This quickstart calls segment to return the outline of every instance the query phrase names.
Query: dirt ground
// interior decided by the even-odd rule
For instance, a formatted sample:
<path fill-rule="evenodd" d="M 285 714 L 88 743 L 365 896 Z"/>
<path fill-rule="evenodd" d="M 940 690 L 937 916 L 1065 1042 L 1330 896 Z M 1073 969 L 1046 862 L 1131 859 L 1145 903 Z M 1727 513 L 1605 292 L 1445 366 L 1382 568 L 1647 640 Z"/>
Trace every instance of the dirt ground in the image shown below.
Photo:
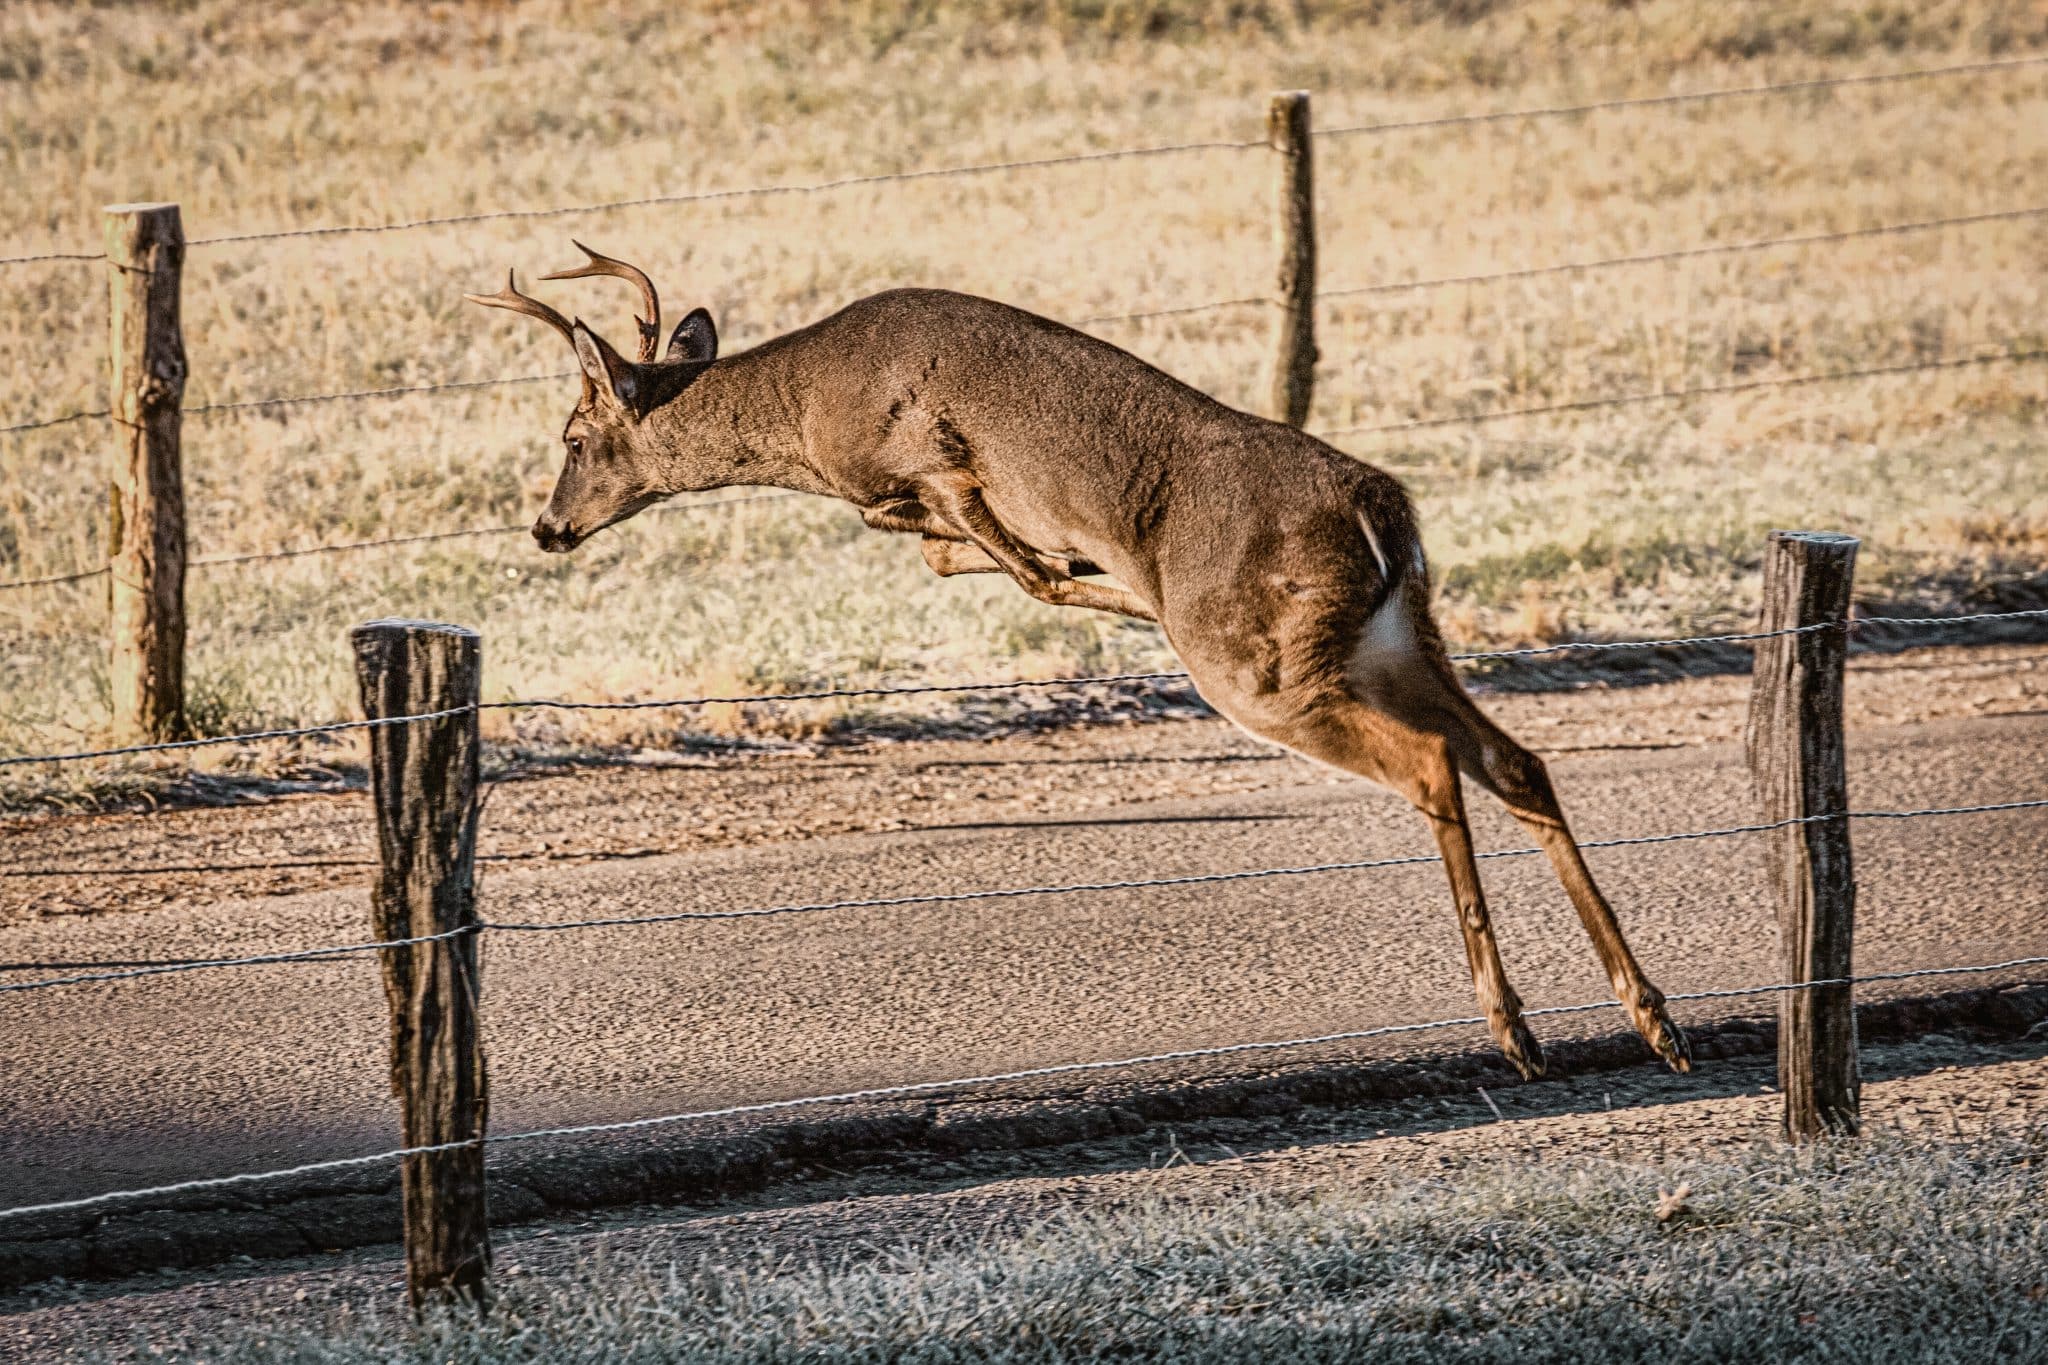
<path fill-rule="evenodd" d="M 646 1209 L 522 1227 L 498 1234 L 495 1274 L 506 1279 L 560 1275 L 592 1260 L 735 1258 L 765 1251 L 802 1263 L 974 1235 L 1003 1235 L 1064 1211 L 1107 1211 L 1151 1196 L 1207 1202 L 1249 1193 L 1305 1195 L 1405 1174 L 1447 1179 L 1471 1163 L 1511 1158 L 1661 1162 L 1778 1140 L 1779 1102 L 1771 1087 L 1773 1061 L 1761 1056 L 1717 1065 L 1710 1079 L 1675 1077 L 1649 1068 L 1344 1111 L 1309 1109 L 1274 1118 L 1221 1120 L 1179 1131 L 1054 1149 L 984 1153 L 940 1166 L 881 1167 L 852 1176 L 818 1168 L 766 1195 L 705 1208 Z M 0 1299 L 0 1347 L 13 1361 L 63 1361 L 89 1348 L 128 1348 L 140 1359 L 157 1347 L 197 1342 L 230 1321 L 315 1325 L 337 1310 L 394 1309 L 402 1299 L 402 1261 L 389 1250 L 150 1276 L 97 1285 L 49 1283 Z M 2048 1122 L 2048 1036 L 1994 1046 L 1940 1035 L 1863 1051 L 1865 1124 L 1951 1139 Z M 1644 1217 L 1651 1217 L 1658 1196 L 1653 1181 L 1644 1190 Z M 1710 1205 L 1716 1191 L 1702 1186 L 1690 1197 Z"/>
<path fill-rule="evenodd" d="M 487 866 L 619 861 L 687 851 L 1110 809 L 1159 799 L 1226 795 L 1343 780 L 1211 718 L 1082 727 L 970 739 L 896 740 L 739 753 L 649 753 L 627 762 L 514 766 L 489 791 L 479 851 Z M 362 884 L 372 868 L 368 813 L 356 790 L 337 790 L 234 804 L 135 813 L 46 815 L 0 821 L 0 922 L 143 910 Z M 1748 677 L 1724 674 L 1634 688 L 1597 686 L 1551 693 L 1503 692 L 1485 702 L 1506 727 L 1542 754 L 1671 749 L 1727 742 L 1741 734 L 1749 693 Z M 1848 722 L 1853 729 L 1943 718 L 2022 714 L 2048 708 L 2048 651 L 2036 644 L 1938 648 L 1852 659 Z"/>

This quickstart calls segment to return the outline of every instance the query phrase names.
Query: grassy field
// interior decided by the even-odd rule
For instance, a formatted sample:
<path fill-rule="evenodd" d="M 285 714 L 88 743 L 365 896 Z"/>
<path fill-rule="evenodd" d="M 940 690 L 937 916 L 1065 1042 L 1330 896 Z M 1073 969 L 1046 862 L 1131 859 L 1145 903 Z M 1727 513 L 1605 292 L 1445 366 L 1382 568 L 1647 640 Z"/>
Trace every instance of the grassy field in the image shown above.
<path fill-rule="evenodd" d="M 0 16 L 0 254 L 97 249 L 102 203 L 176 199 L 192 237 L 564 205 L 1192 140 L 1256 139 L 1269 90 L 1311 88 L 1322 128 L 2048 52 L 2048 14 L 2037 3 L 1789 4 L 1036 0 L 814 4 L 58 5 L 22 0 Z M 547 329 L 463 305 L 459 294 L 574 263 L 571 234 L 649 266 L 677 309 L 711 306 L 732 348 L 889 285 L 924 282 L 989 294 L 1067 319 L 1257 295 L 1269 282 L 1270 153 L 1251 148 L 393 232 L 194 245 L 185 278 L 191 403 L 547 373 L 570 363 Z M 1998 365 L 1341 440 L 1403 475 L 1420 500 L 1449 632 L 1460 646 L 1737 625 L 1751 618 L 1760 533 L 1773 524 L 1829 525 L 1867 536 L 1865 593 L 1934 606 L 1972 602 L 1982 582 L 2048 570 L 2047 365 Z M 1151 627 L 1041 607 L 1001 580 L 932 578 L 909 539 L 866 532 L 848 508 L 795 499 L 641 517 L 565 560 L 542 557 L 521 534 L 196 570 L 191 585 L 194 718 L 206 729 L 329 720 L 355 710 L 342 632 L 378 614 L 454 619 L 486 633 L 488 695 L 611 698 L 1162 666 L 1169 655 Z M 2048 204 L 2048 67 L 1993 74 L 1547 119 L 1324 137 L 1317 143 L 1323 284 L 1330 289 Z M 1887 238 L 1327 301 L 1314 427 L 1328 428 L 2044 346 L 2048 234 L 2026 219 Z M 572 380 L 506 388 L 193 416 L 185 427 L 194 552 L 208 556 L 532 519 L 553 477 Z M 0 753 L 90 742 L 104 728 L 104 583 L 0 592 Z M 0 267 L 0 425 L 104 406 L 104 267 L 60 262 Z M 86 422 L 0 436 L 0 579 L 93 568 L 103 526 L 105 429 Z M 1243 306 L 1093 329 L 1235 403 L 1258 402 L 1269 348 L 1264 311 Z M 493 719 L 503 739 L 661 743 L 684 721 L 657 712 L 630 720 Z M 540 288 L 625 340 L 628 290 L 591 281 Z"/>
<path fill-rule="evenodd" d="M 1380 1185 L 1326 1189 L 1307 1201 L 1270 1197 L 1209 1207 L 1159 1203 L 1109 1215 L 1056 1219 L 1028 1233 L 842 1256 L 818 1265 L 774 1259 L 593 1265 L 570 1279 L 510 1280 L 488 1325 L 444 1317 L 416 1334 L 402 1318 L 338 1315 L 317 1332 L 257 1322 L 164 1350 L 167 1358 L 222 1362 L 558 1362 L 626 1360 L 903 1362 L 1141 1360 L 1390 1362 L 1769 1361 L 1909 1362 L 2041 1359 L 2048 1347 L 2048 1225 L 2042 1215 L 2048 1146 L 2039 1127 L 1961 1141 L 1880 1137 L 1799 1154 L 1784 1148 L 1642 1165 L 1550 1155 L 1462 1167 L 1453 1180 L 1400 1176 Z M 1683 1184 L 1685 1211 L 1660 1221 L 1660 1192 Z"/>

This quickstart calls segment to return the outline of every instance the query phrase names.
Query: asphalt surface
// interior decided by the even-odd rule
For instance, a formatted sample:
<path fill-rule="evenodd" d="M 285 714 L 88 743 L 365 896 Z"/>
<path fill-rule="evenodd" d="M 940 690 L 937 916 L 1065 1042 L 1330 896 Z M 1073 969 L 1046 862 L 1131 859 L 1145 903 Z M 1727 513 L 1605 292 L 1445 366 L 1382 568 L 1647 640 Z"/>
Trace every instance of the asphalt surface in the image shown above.
<path fill-rule="evenodd" d="M 555 933 L 495 934 L 486 941 L 485 1008 L 495 1131 L 612 1120 L 739 1102 L 1470 1014 L 1473 1002 L 1440 868 L 1423 866 L 1244 882 Z M 394 1106 L 385 1091 L 383 1006 L 374 960 L 368 958 L 190 973 L 0 996 L 0 1206 L 376 1151 L 395 1144 Z M 1423 824 L 1397 800 L 1362 784 L 1315 784 L 1130 806 L 1072 819 L 995 820 L 587 865 L 488 869 L 481 890 L 487 920 L 536 922 L 1271 867 L 1431 852 Z M 1858 968 L 1868 971 L 1973 963 L 2048 951 L 2048 811 L 1858 823 Z M 1764 983 L 1778 974 L 1758 836 L 1599 851 L 1589 855 L 1651 977 L 1672 993 Z M 346 889 L 0 926 L 0 960 L 238 956 L 360 941 L 367 936 L 366 892 Z M 2048 714 L 1852 731 L 1851 803 L 1861 810 L 1970 804 L 2048 795 Z M 1739 750 L 1727 743 L 1698 749 L 1559 756 L 1551 766 L 1582 840 L 1738 825 L 1753 818 Z M 1484 864 L 1510 976 L 1531 1006 L 1601 999 L 1607 992 L 1575 917 L 1540 858 Z M 1523 848 L 1520 831 L 1480 797 L 1474 809 L 1481 848 Z M 1603 1014 L 1535 1021 L 1543 1037 L 1618 1026 Z M 1478 1029 L 1400 1040 L 1401 1049 L 1473 1045 Z M 1759 1005 L 1685 1005 L 1679 1018 L 1759 1011 Z M 1397 1044 L 1377 1039 L 1322 1055 L 1388 1056 Z"/>

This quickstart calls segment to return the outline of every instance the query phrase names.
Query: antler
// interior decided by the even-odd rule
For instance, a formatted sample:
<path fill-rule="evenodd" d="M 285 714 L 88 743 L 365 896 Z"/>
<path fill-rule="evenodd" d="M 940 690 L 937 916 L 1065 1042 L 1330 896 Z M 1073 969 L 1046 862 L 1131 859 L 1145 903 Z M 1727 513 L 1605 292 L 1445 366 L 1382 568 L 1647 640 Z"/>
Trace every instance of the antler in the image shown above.
<path fill-rule="evenodd" d="M 539 319 L 551 326 L 573 345 L 573 328 L 569 321 L 547 304 L 519 292 L 516 287 L 516 273 L 508 270 L 507 286 L 495 295 L 464 294 L 466 300 L 485 306 L 501 308 Z"/>
<path fill-rule="evenodd" d="M 572 239 L 573 244 L 589 258 L 584 266 L 543 276 L 544 280 L 560 280 L 598 276 L 613 276 L 634 283 L 641 293 L 646 313 L 644 318 L 635 315 L 639 333 L 639 362 L 652 363 L 657 357 L 660 317 L 660 308 L 656 288 L 648 275 L 637 267 L 603 255 Z"/>

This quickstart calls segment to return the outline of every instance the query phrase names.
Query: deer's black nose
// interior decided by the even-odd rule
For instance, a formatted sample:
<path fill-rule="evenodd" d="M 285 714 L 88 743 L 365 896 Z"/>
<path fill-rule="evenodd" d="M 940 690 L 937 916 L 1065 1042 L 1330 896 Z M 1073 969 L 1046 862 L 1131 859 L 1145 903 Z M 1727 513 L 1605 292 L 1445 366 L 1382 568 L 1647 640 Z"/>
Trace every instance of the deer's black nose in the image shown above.
<path fill-rule="evenodd" d="M 573 549 L 580 540 L 572 528 L 565 524 L 554 523 L 544 517 L 533 525 L 532 534 L 541 550 L 552 553 L 563 553 Z"/>

